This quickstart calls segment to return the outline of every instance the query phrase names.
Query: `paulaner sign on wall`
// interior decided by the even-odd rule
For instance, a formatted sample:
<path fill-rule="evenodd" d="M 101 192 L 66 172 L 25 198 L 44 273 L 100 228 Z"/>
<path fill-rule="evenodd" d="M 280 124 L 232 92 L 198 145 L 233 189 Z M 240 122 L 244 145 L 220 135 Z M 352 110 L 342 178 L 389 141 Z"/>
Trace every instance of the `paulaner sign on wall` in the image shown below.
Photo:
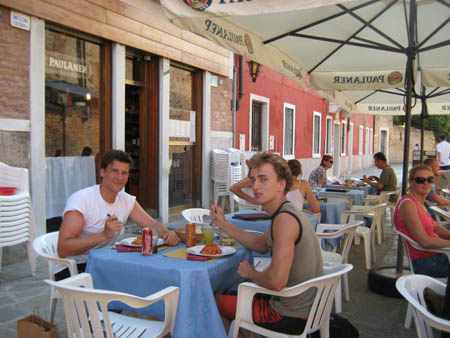
<path fill-rule="evenodd" d="M 78 76 L 82 75 L 87 77 L 89 74 L 89 65 L 85 62 L 79 59 L 73 58 L 67 56 L 52 52 L 46 51 L 46 66 L 47 70 L 51 71 L 64 72 L 74 76 Z"/>

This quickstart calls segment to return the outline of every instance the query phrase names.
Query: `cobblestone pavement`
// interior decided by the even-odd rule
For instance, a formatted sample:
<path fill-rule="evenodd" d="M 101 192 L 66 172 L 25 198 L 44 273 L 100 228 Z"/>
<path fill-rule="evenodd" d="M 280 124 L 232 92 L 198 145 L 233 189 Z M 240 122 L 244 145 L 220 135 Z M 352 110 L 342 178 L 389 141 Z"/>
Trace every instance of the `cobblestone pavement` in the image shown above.
<path fill-rule="evenodd" d="M 343 302 L 343 310 L 342 315 L 350 320 L 358 330 L 361 338 L 373 338 L 390 337 L 407 338 L 416 337 L 414 326 L 408 330 L 404 329 L 403 324 L 406 312 L 406 300 L 382 296 L 374 293 L 368 289 L 367 282 L 368 271 L 365 267 L 364 248 L 362 240 L 360 245 L 354 245 L 350 253 L 349 262 L 355 266 L 349 275 L 350 295 L 350 302 Z M 25 261 L 21 263 L 4 266 L 0 273 L 0 323 L 0 338 L 17 337 L 16 323 L 19 319 L 33 313 L 39 314 L 42 318 L 48 318 L 49 298 L 49 287 L 42 281 L 48 277 L 48 264 L 38 257 L 37 264 L 37 273 L 35 277 L 31 277 L 29 263 Z M 396 261 L 397 238 L 390 224 L 390 216 L 386 220 L 386 237 L 382 244 L 376 246 L 377 260 L 377 266 L 388 265 L 394 265 Z M 57 307 L 55 322 L 59 330 L 60 337 L 67 337 L 63 307 L 59 300 Z M 401 181 L 401 165 L 393 165 L 399 176 L 399 184 Z M 364 172 L 368 174 L 379 174 L 379 169 L 371 168 Z M 352 173 L 352 177 L 362 177 L 362 172 Z"/>

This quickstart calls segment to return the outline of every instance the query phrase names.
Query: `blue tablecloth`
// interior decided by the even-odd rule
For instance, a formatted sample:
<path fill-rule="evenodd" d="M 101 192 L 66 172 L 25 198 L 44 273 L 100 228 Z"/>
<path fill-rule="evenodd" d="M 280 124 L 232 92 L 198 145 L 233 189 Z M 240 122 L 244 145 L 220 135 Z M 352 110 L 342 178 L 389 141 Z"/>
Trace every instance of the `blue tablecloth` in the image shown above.
<path fill-rule="evenodd" d="M 171 248 L 150 256 L 143 256 L 137 252 L 118 253 L 113 249 L 104 248 L 91 251 L 88 259 L 86 271 L 92 274 L 95 288 L 125 292 L 139 296 L 146 296 L 164 288 L 168 286 L 180 286 L 180 294 L 174 332 L 174 337 L 227 337 L 214 297 L 214 292 L 226 290 L 235 286 L 243 280 L 236 273 L 240 261 L 246 260 L 253 264 L 253 258 L 251 252 L 242 248 L 232 255 L 220 258 L 212 262 L 192 261 L 162 256 L 161 254 L 175 249 Z M 164 318 L 164 306 L 161 301 L 144 309 L 138 311 Z M 115 301 L 112 308 L 119 309 L 130 309 L 122 304 Z M 184 243 L 174 248 L 183 247 Z"/>
<path fill-rule="evenodd" d="M 363 190 L 353 189 L 349 190 L 346 192 L 339 192 L 331 191 L 327 192 L 324 188 L 319 191 L 320 195 L 320 196 L 333 195 L 339 195 L 346 196 L 352 199 L 354 205 L 363 205 L 364 201 L 365 193 Z M 336 186 L 333 187 L 336 188 Z"/>
<path fill-rule="evenodd" d="M 264 232 L 269 228 L 270 224 L 270 219 L 262 220 L 245 220 L 234 218 L 232 217 L 236 214 L 242 214 L 259 213 L 263 212 L 259 210 L 243 210 L 225 215 L 226 219 L 231 223 L 242 229 L 247 230 L 251 230 L 255 231 Z M 319 221 L 316 216 L 308 213 L 304 213 L 308 218 L 308 219 L 315 230 Z"/>
<path fill-rule="evenodd" d="M 342 199 L 338 199 L 328 198 L 326 202 L 320 203 L 321 217 L 321 223 L 336 224 L 340 224 L 341 213 L 345 210 L 349 210 L 350 208 L 347 201 Z"/>

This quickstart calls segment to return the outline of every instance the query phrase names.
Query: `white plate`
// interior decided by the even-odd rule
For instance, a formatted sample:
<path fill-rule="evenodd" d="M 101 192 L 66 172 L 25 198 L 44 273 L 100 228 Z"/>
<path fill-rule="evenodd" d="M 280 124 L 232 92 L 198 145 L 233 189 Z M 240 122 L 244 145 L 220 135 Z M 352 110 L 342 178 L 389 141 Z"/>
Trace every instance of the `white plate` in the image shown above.
<path fill-rule="evenodd" d="M 131 237 L 129 238 L 121 239 L 120 244 L 126 245 L 132 247 L 140 247 L 143 245 L 136 245 L 131 243 L 138 237 Z M 163 238 L 158 238 L 157 246 L 163 245 L 165 243 Z"/>
<path fill-rule="evenodd" d="M 236 248 L 229 246 L 220 246 L 219 244 L 219 248 L 222 250 L 222 254 L 214 255 L 204 254 L 200 253 L 201 251 L 205 246 L 206 245 L 198 245 L 200 246 L 189 247 L 186 252 L 196 255 L 200 256 L 213 257 L 218 257 L 230 255 L 236 252 Z"/>

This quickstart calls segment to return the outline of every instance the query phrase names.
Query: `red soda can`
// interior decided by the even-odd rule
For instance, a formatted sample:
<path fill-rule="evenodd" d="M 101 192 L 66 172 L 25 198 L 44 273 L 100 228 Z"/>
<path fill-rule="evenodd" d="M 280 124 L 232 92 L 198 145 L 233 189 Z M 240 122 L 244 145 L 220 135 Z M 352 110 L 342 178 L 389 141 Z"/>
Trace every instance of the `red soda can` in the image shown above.
<path fill-rule="evenodd" d="M 196 227 L 194 223 L 190 223 L 186 224 L 186 246 L 189 247 L 195 246 L 196 232 Z"/>
<path fill-rule="evenodd" d="M 142 231 L 142 255 L 151 255 L 153 250 L 152 245 L 152 232 L 150 228 L 143 228 Z"/>

